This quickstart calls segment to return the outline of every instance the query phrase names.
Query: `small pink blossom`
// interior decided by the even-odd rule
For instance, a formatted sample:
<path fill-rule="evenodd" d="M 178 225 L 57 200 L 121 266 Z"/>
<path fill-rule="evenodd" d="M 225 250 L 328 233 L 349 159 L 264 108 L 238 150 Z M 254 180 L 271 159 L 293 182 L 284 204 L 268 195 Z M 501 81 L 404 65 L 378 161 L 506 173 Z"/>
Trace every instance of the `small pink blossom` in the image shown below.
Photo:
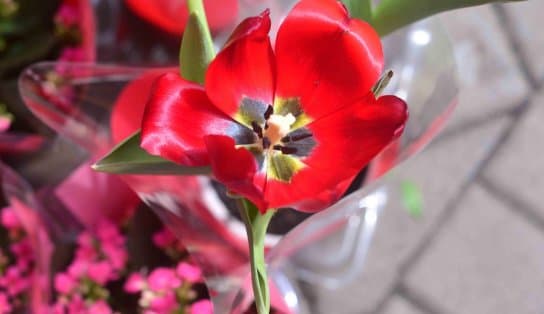
<path fill-rule="evenodd" d="M 83 299 L 80 295 L 76 294 L 74 295 L 73 295 L 69 302 L 68 307 L 68 313 L 71 314 L 78 314 L 85 313 L 85 307 L 86 309 L 85 303 Z"/>
<path fill-rule="evenodd" d="M 101 220 L 98 224 L 96 229 L 96 233 L 99 240 L 117 243 L 121 240 L 121 243 L 123 238 L 120 233 L 117 227 L 112 223 L 106 220 Z"/>
<path fill-rule="evenodd" d="M 0 314 L 7 314 L 12 312 L 12 307 L 10 303 L 9 302 L 8 296 L 5 293 L 1 292 L 0 293 Z"/>
<path fill-rule="evenodd" d="M 75 259 L 78 260 L 93 260 L 98 257 L 98 253 L 94 247 L 90 246 L 82 246 L 77 249 L 75 255 Z"/>
<path fill-rule="evenodd" d="M 95 240 L 93 236 L 89 233 L 87 232 L 83 232 L 78 235 L 77 240 L 78 249 L 85 248 L 94 248 Z"/>
<path fill-rule="evenodd" d="M 148 284 L 151 290 L 156 291 L 160 291 L 167 290 L 179 287 L 181 284 L 181 282 L 174 271 L 174 270 L 168 268 L 162 267 L 158 267 L 149 274 L 148 280 Z"/>
<path fill-rule="evenodd" d="M 21 293 L 26 290 L 29 286 L 29 279 L 23 275 L 24 271 L 20 269 L 17 265 L 13 265 L 8 267 L 4 274 L 4 276 L 0 278 L 0 284 L 7 292 L 11 296 L 15 296 Z"/>
<path fill-rule="evenodd" d="M 128 257 L 125 247 L 123 245 L 115 244 L 108 242 L 102 242 L 101 249 L 103 253 L 110 262 L 114 269 L 118 270 L 124 267 Z"/>
<path fill-rule="evenodd" d="M 7 207 L 1 210 L 1 222 L 4 227 L 8 229 L 17 229 L 21 228 L 21 224 L 19 220 L 19 219 L 11 207 Z"/>
<path fill-rule="evenodd" d="M 191 305 L 190 312 L 189 314 L 213 314 L 213 305 L 211 301 L 207 300 L 201 300 L 196 302 Z"/>
<path fill-rule="evenodd" d="M 60 24 L 67 27 L 74 26 L 78 25 L 79 21 L 79 14 L 78 10 L 76 6 L 68 3 L 63 3 L 57 13 L 54 19 L 56 23 Z"/>
<path fill-rule="evenodd" d="M 159 295 L 154 298 L 151 302 L 149 306 L 149 309 L 153 310 L 159 313 L 164 313 L 166 314 L 172 312 L 178 305 L 175 295 L 173 291 L 169 291 L 163 295 Z"/>
<path fill-rule="evenodd" d="M 174 244 L 176 240 L 175 236 L 167 229 L 162 229 L 161 231 L 157 232 L 153 235 L 153 240 L 154 244 L 161 248 L 165 248 L 170 246 Z"/>
<path fill-rule="evenodd" d="M 29 260 L 33 258 L 33 250 L 28 238 L 25 238 L 20 241 L 16 243 L 13 243 L 10 248 L 13 253 L 16 257 L 18 259 L 22 259 Z"/>
<path fill-rule="evenodd" d="M 12 121 L 12 119 L 8 117 L 1 115 L 1 112 L 0 114 L 0 132 L 4 132 L 8 130 L 11 125 Z"/>
<path fill-rule="evenodd" d="M 108 304 L 103 300 L 100 300 L 96 302 L 89 306 L 88 311 L 88 313 L 93 314 L 111 314 L 113 313 L 112 310 Z"/>
<path fill-rule="evenodd" d="M 100 261 L 102 262 L 93 263 L 89 264 L 87 272 L 88 277 L 92 280 L 101 285 L 104 285 L 108 280 L 113 279 L 114 276 L 112 267 L 110 263 L 106 261 Z"/>
<path fill-rule="evenodd" d="M 144 278 L 143 277 L 140 273 L 132 273 L 128 278 L 125 283 L 124 288 L 125 291 L 131 293 L 136 293 L 142 291 L 145 287 L 146 283 Z"/>
<path fill-rule="evenodd" d="M 77 283 L 71 276 L 65 273 L 60 273 L 55 276 L 55 280 L 54 282 L 55 288 L 59 293 L 63 294 L 67 294 L 69 293 L 76 288 L 78 284 Z"/>
<path fill-rule="evenodd" d="M 85 260 L 81 259 L 76 259 L 68 268 L 68 274 L 74 278 L 79 279 L 86 275 L 88 270 L 89 262 Z"/>
<path fill-rule="evenodd" d="M 180 262 L 176 268 L 176 272 L 179 277 L 180 278 L 191 283 L 193 283 L 201 281 L 202 277 L 202 272 L 200 268 L 185 262 Z"/>

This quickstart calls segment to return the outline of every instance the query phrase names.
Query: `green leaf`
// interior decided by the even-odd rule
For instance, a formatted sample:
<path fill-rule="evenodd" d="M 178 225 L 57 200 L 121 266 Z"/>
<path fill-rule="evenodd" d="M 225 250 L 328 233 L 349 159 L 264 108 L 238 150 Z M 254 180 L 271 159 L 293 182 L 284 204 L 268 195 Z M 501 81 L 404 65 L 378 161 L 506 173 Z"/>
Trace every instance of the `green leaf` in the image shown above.
<path fill-rule="evenodd" d="M 343 0 L 343 2 L 350 13 L 351 17 L 357 18 L 365 21 L 372 24 L 371 18 L 372 20 L 372 5 L 371 0 Z"/>
<path fill-rule="evenodd" d="M 201 0 L 188 0 L 188 6 L 190 14 L 185 29 L 179 55 L 180 67 L 180 73 L 185 79 L 202 84 L 204 80 L 206 69 L 215 56 L 215 52 L 211 35 L 208 25 L 203 5 Z"/>
<path fill-rule="evenodd" d="M 405 181 L 401 183 L 402 200 L 405 207 L 410 215 L 417 218 L 422 216 L 423 210 L 423 199 L 422 194 L 420 190 L 417 185 L 409 181 Z"/>
<path fill-rule="evenodd" d="M 380 36 L 384 36 L 400 28 L 417 21 L 441 12 L 466 7 L 481 5 L 494 2 L 502 2 L 523 1 L 525 0 L 435 0 L 381 0 L 372 13 L 372 24 Z"/>
<path fill-rule="evenodd" d="M 179 175 L 207 175 L 211 173 L 210 167 L 185 167 L 169 161 L 157 156 L 150 155 L 140 147 L 140 132 L 138 131 L 121 143 L 103 158 L 94 164 L 92 168 L 97 171 L 119 174 L 130 174 Z"/>

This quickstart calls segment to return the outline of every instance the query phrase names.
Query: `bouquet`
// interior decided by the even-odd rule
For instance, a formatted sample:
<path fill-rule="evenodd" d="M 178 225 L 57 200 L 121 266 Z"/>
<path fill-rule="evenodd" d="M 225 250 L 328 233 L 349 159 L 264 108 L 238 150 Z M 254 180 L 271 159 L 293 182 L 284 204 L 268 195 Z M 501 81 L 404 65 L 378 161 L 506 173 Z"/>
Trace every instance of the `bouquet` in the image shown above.
<path fill-rule="evenodd" d="M 225 203 L 233 204 L 244 224 L 247 242 L 239 243 L 217 226 L 217 234 L 210 235 L 187 222 L 172 223 L 174 210 L 157 211 L 162 221 L 171 227 L 170 232 L 160 227 L 152 232 L 135 222 L 145 209 L 135 207 L 131 200 L 97 202 L 97 206 L 109 204 L 108 208 L 90 209 L 81 201 L 94 198 L 95 194 L 77 193 L 81 179 L 76 174 L 61 184 L 65 189 L 56 195 L 78 221 L 77 234 L 71 241 L 51 277 L 53 290 L 49 302 L 44 302 L 43 311 L 78 313 L 142 312 L 147 313 L 209 313 L 218 291 L 207 292 L 203 281 L 212 282 L 214 273 L 229 270 L 250 273 L 250 287 L 257 314 L 271 313 L 277 288 L 268 278 L 266 253 L 273 244 L 265 242 L 272 218 L 293 209 L 305 216 L 324 211 L 343 197 L 352 186 L 360 187 L 360 174 L 379 156 L 392 155 L 395 161 L 373 172 L 371 178 L 381 175 L 400 159 L 396 154 L 408 124 L 411 105 L 398 96 L 383 94 L 394 73 L 384 68 L 384 55 L 380 38 L 408 24 L 441 11 L 490 2 L 465 0 L 421 1 L 384 0 L 375 5 L 370 0 L 299 0 L 279 24 L 274 22 L 274 8 L 243 19 L 217 52 L 211 37 L 232 22 L 239 11 L 238 2 L 227 4 L 196 0 L 147 2 L 127 0 L 127 6 L 136 14 L 173 36 L 183 35 L 179 56 L 179 67 L 144 71 L 122 70 L 132 80 L 120 93 L 110 122 L 113 139 L 108 139 L 72 105 L 83 92 L 81 87 L 66 84 L 66 78 L 87 78 L 94 68 L 63 63 L 38 66 L 43 72 L 27 70 L 21 80 L 22 91 L 31 84 L 36 98 L 23 94 L 29 107 L 51 125 L 60 124 L 62 115 L 76 117 L 67 122 L 89 124 L 89 128 L 74 128 L 72 135 L 77 143 L 93 152 L 80 171 L 85 174 L 91 162 L 95 170 L 117 174 L 149 204 L 168 203 L 183 213 L 183 209 L 167 195 L 148 194 L 146 188 L 153 185 L 172 191 L 203 220 L 210 220 L 212 208 L 199 194 L 205 194 L 200 176 L 211 178 Z M 29 282 L 16 276 L 32 276 L 35 260 L 22 249 L 14 249 L 25 236 L 23 231 L 8 231 L 15 244 L 3 250 L 6 282 L 20 282 L 0 296 L 0 304 L 9 312 L 25 303 Z M 62 38 L 70 38 L 69 44 L 56 52 L 65 61 L 92 60 L 94 55 L 83 56 L 81 30 L 78 26 L 77 1 L 65 1 L 55 16 L 55 29 Z M 136 246 L 153 249 L 145 253 L 135 250 L 129 235 L 135 233 L 152 240 Z M 10 15 L 19 10 L 13 1 L 5 1 L 5 14 Z M 102 185 L 93 185 L 104 195 L 115 195 L 109 184 Z M 0 122 L 0 131 L 5 131 L 13 119 L 6 113 Z M 43 111 L 37 98 L 54 104 L 54 111 Z M 8 229 L 16 225 L 10 217 L 11 208 L 6 208 Z M 207 255 L 195 250 L 193 243 L 208 247 Z M 161 256 L 160 261 L 136 260 L 149 255 Z M 217 243 L 235 243 L 235 253 Z M 120 143 L 104 157 L 111 142 Z M 27 267 L 14 273 L 11 264 Z M 229 10 L 214 10 L 225 4 Z M 102 73 L 114 72 L 105 66 Z M 242 266 L 248 258 L 248 269 Z"/>
<path fill-rule="evenodd" d="M 275 38 L 270 38 L 270 11 L 265 10 L 260 15 L 244 19 L 235 29 L 220 51 L 215 53 L 202 1 L 188 1 L 189 16 L 180 50 L 180 67 L 178 71 L 169 70 L 156 78 L 148 95 L 140 129 L 93 167 L 97 170 L 124 173 L 164 173 L 209 175 L 226 187 L 227 195 L 238 202 L 241 217 L 245 223 L 250 255 L 252 286 L 257 313 L 270 313 L 269 283 L 267 278 L 264 240 L 269 223 L 274 214 L 286 207 L 305 212 L 315 212 L 325 209 L 340 198 L 357 175 L 370 161 L 402 135 L 408 116 L 408 105 L 396 96 L 381 94 L 394 73 L 383 71 L 384 58 L 379 38 L 406 24 L 440 11 L 483 3 L 479 1 L 449 1 L 435 2 L 386 0 L 373 7 L 370 1 L 299 0 L 282 22 Z"/>

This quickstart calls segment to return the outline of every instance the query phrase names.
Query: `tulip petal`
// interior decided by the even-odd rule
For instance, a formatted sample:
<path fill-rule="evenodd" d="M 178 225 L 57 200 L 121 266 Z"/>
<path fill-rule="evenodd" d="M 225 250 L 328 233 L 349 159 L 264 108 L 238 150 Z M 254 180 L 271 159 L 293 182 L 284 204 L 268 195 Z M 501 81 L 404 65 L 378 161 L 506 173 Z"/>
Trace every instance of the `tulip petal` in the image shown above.
<path fill-rule="evenodd" d="M 215 134 L 225 134 L 231 136 L 240 144 L 245 144 L 253 141 L 253 132 L 247 128 L 237 123 L 221 112 L 211 104 L 204 90 L 201 86 L 185 80 L 175 73 L 167 73 L 157 79 L 146 107 L 142 124 L 142 135 L 141 146 L 149 153 L 188 166 L 201 166 L 209 164 L 206 146 L 203 139 L 206 135 Z"/>
<path fill-rule="evenodd" d="M 316 212 L 324 209 L 330 206 L 341 198 L 349 187 L 355 177 L 351 177 L 334 186 L 332 189 L 324 190 L 315 195 L 313 198 L 310 198 L 291 204 L 290 207 L 303 212 Z"/>
<path fill-rule="evenodd" d="M 188 17 L 188 13 L 186 1 L 158 0 L 124 0 L 127 5 L 136 15 L 173 35 L 179 36 L 184 30 Z M 218 31 L 230 25 L 236 18 L 238 11 L 238 0 L 206 0 L 204 3 L 206 14 L 211 31 Z"/>
<path fill-rule="evenodd" d="M 207 71 L 205 82 L 206 90 L 211 101 L 226 114 L 243 124 L 251 127 L 252 120 L 260 124 L 264 121 L 264 113 L 273 100 L 275 82 L 274 57 L 268 34 L 270 27 L 270 20 L 268 10 L 259 16 L 246 19 L 235 30 L 223 49 L 210 64 Z"/>
<path fill-rule="evenodd" d="M 394 96 L 384 96 L 376 100 L 371 94 L 362 100 L 311 123 L 307 126 L 317 143 L 308 156 L 300 160 L 306 166 L 294 174 L 290 182 L 284 182 L 270 178 L 267 182 L 265 193 L 265 198 L 272 207 L 278 207 L 291 205 L 303 210 L 311 210 L 320 209 L 319 206 L 304 203 L 303 201 L 329 191 L 329 195 L 324 195 L 323 205 L 330 202 L 332 197 L 340 197 L 344 189 L 337 189 L 338 184 L 353 177 L 393 140 L 402 134 L 407 116 L 407 108 L 405 102 Z"/>
<path fill-rule="evenodd" d="M 204 138 L 210 157 L 210 162 L 215 178 L 226 186 L 229 191 L 239 194 L 247 198 L 255 204 L 262 213 L 267 210 L 269 205 L 263 200 L 262 187 L 257 185 L 255 177 L 259 167 L 257 161 L 251 152 L 244 148 L 236 148 L 234 140 L 228 136 L 210 135 Z"/>
<path fill-rule="evenodd" d="M 298 99 L 305 114 L 314 120 L 352 103 L 367 94 L 380 75 L 383 65 L 383 54 L 379 37 L 367 22 L 349 18 L 347 11 L 340 1 L 328 0 L 301 0 L 287 17 L 279 29 L 275 47 L 277 72 L 277 80 L 276 99 Z"/>
<path fill-rule="evenodd" d="M 151 70 L 143 74 L 138 78 L 127 84 L 121 92 L 113 107 L 110 122 L 110 127 L 114 143 L 118 143 L 125 139 L 140 129 L 145 106 L 154 82 L 161 75 L 168 71 L 175 72 L 177 68 L 169 69 Z"/>

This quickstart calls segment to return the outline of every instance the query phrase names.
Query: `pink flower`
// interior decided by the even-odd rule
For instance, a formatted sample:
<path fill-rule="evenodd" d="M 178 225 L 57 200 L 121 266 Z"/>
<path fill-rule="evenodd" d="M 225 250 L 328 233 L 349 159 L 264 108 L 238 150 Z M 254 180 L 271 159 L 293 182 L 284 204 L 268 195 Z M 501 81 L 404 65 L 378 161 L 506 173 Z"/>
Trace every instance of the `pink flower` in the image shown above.
<path fill-rule="evenodd" d="M 208 300 L 201 300 L 192 304 L 190 310 L 189 314 L 213 314 L 213 304 Z"/>
<path fill-rule="evenodd" d="M 77 282 L 69 275 L 65 273 L 60 273 L 55 276 L 55 280 L 54 282 L 55 288 L 59 293 L 64 294 L 68 294 L 77 287 Z"/>
<path fill-rule="evenodd" d="M 113 279 L 113 275 L 114 276 L 112 267 L 110 263 L 106 261 L 100 261 L 102 262 L 92 263 L 88 267 L 88 277 L 92 280 L 101 285 L 104 285 L 108 280 Z"/>
<path fill-rule="evenodd" d="M 88 309 L 88 313 L 95 314 L 109 314 L 113 313 L 111 308 L 109 306 L 104 300 L 99 300 L 91 305 Z"/>
<path fill-rule="evenodd" d="M 74 278 L 79 279 L 87 274 L 87 271 L 89 266 L 89 262 L 85 260 L 81 259 L 76 259 L 68 268 L 68 274 Z"/>
<path fill-rule="evenodd" d="M 0 112 L 0 132 L 4 132 L 8 130 L 11 125 L 12 121 L 12 119 L 3 115 L 2 116 Z"/>
<path fill-rule="evenodd" d="M 125 291 L 131 293 L 137 293 L 141 291 L 145 288 L 146 283 L 144 279 L 140 273 L 132 273 L 128 278 L 125 283 L 124 288 Z"/>
<path fill-rule="evenodd" d="M 114 224 L 106 220 L 101 220 L 97 225 L 96 229 L 96 233 L 99 240 L 101 240 L 105 242 L 122 243 L 124 242 L 123 238 L 118 229 Z"/>
<path fill-rule="evenodd" d="M 58 61 L 65 62 L 79 62 L 86 61 L 87 58 L 86 53 L 84 49 L 79 47 L 67 47 L 62 50 L 58 59 Z M 62 74 L 62 69 L 61 72 Z"/>
<path fill-rule="evenodd" d="M 161 248 L 165 248 L 170 246 L 175 243 L 176 239 L 172 232 L 167 229 L 162 229 L 161 231 L 157 232 L 153 235 L 153 241 L 155 245 Z"/>
<path fill-rule="evenodd" d="M 11 305 L 9 302 L 8 296 L 5 293 L 1 292 L 0 293 L 0 314 L 6 314 L 11 313 L 12 309 Z"/>
<path fill-rule="evenodd" d="M 68 314 L 80 314 L 85 313 L 85 303 L 81 296 L 77 294 L 75 294 L 70 301 L 68 305 Z"/>
<path fill-rule="evenodd" d="M 148 283 L 151 290 L 156 291 L 161 291 L 179 287 L 181 283 L 174 270 L 168 268 L 162 267 L 158 267 L 150 273 L 148 279 Z"/>
<path fill-rule="evenodd" d="M 21 228 L 21 225 L 19 220 L 17 216 L 14 211 L 9 207 L 5 207 L 1 212 L 1 222 L 4 227 L 8 229 L 12 229 Z"/>
<path fill-rule="evenodd" d="M 0 278 L 0 284 L 4 286 L 10 296 L 15 296 L 26 290 L 29 286 L 29 279 L 23 276 L 21 270 L 15 265 L 9 267 L 2 278 Z"/>
<path fill-rule="evenodd" d="M 177 267 L 176 270 L 177 275 L 182 279 L 191 283 L 194 283 L 200 281 L 202 277 L 202 273 L 201 269 L 188 263 L 182 262 L 180 262 Z"/>
<path fill-rule="evenodd" d="M 164 313 L 166 314 L 172 312 L 177 306 L 178 305 L 173 291 L 168 291 L 166 294 L 157 296 L 152 300 L 150 304 L 149 309 L 156 311 L 158 313 Z"/>
<path fill-rule="evenodd" d="M 77 243 L 80 249 L 81 248 L 94 248 L 95 239 L 94 238 L 90 233 L 87 232 L 83 232 L 79 234 L 77 238 Z"/>
<path fill-rule="evenodd" d="M 54 19 L 56 23 L 60 24 L 67 27 L 73 26 L 77 26 L 79 22 L 79 13 L 76 6 L 68 3 L 63 3 L 65 4 L 62 4 L 56 15 Z"/>
<path fill-rule="evenodd" d="M 18 259 L 30 260 L 33 259 L 33 250 L 28 238 L 25 238 L 20 241 L 11 245 L 10 249 L 16 257 Z"/>
<path fill-rule="evenodd" d="M 123 245 L 115 244 L 108 241 L 104 241 L 101 246 L 101 249 L 103 253 L 109 261 L 115 270 L 119 270 L 123 268 L 128 258 L 127 253 Z"/>
<path fill-rule="evenodd" d="M 94 247 L 90 246 L 85 246 L 81 247 L 81 245 L 76 251 L 75 255 L 75 259 L 78 260 L 92 260 L 98 257 L 98 253 Z"/>

